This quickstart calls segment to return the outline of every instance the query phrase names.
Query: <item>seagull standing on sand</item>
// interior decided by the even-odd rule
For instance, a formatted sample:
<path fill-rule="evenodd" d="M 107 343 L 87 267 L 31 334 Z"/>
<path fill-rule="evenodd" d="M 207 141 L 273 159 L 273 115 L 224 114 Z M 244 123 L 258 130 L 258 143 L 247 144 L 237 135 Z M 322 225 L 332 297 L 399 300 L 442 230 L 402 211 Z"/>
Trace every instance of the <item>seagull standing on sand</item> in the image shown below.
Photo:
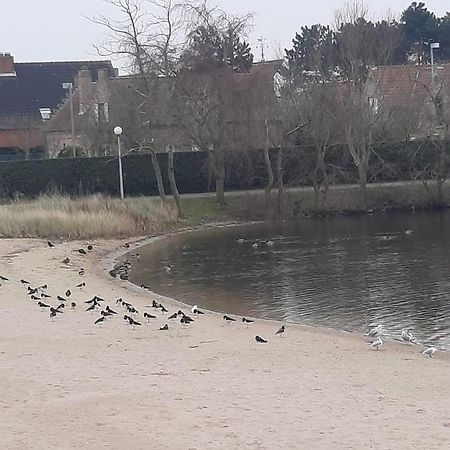
<path fill-rule="evenodd" d="M 369 347 L 376 348 L 377 352 L 383 345 L 383 339 L 382 341 L 381 337 L 377 337 L 373 342 L 368 345 L 371 346 Z"/>
<path fill-rule="evenodd" d="M 435 347 L 431 347 L 427 349 L 423 351 L 422 350 L 422 354 L 429 356 L 431 358 L 437 350 Z"/>
<path fill-rule="evenodd" d="M 263 338 L 257 335 L 256 337 L 255 335 L 255 338 L 256 342 L 261 343 L 268 343 L 266 342 L 268 341 Z"/>
<path fill-rule="evenodd" d="M 401 336 L 404 342 L 411 343 L 415 343 L 415 340 L 412 334 L 405 328 L 403 328 L 401 332 Z"/>
<path fill-rule="evenodd" d="M 285 331 L 285 327 L 283 324 L 280 329 L 275 333 L 275 335 L 279 335 L 281 337 Z"/>

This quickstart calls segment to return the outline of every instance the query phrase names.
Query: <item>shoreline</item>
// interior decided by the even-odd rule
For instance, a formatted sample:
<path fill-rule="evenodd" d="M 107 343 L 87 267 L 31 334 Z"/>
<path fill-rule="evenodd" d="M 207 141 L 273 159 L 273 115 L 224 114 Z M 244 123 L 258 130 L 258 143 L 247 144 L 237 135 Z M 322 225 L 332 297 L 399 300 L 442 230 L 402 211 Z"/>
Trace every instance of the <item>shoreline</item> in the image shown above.
<path fill-rule="evenodd" d="M 200 232 L 205 229 L 212 228 L 223 228 L 249 226 L 262 223 L 262 221 L 252 221 L 248 222 L 225 222 L 211 223 L 199 226 L 182 229 L 159 234 L 155 236 L 139 238 L 135 241 L 130 241 L 134 245 L 133 250 L 143 247 L 150 246 L 154 243 L 169 239 L 180 234 Z M 268 322 L 275 326 L 288 325 L 289 327 L 296 326 L 303 327 L 310 330 L 317 330 L 324 333 L 335 333 L 353 336 L 358 339 L 365 339 L 364 333 L 358 331 L 341 329 L 319 325 L 310 325 L 283 320 L 265 318 L 249 315 L 244 317 L 260 322 Z M 119 281 L 129 286 L 129 288 L 138 293 L 143 292 L 150 293 L 161 301 L 167 301 L 172 302 L 176 305 L 189 311 L 193 306 L 186 303 L 171 296 L 163 295 L 148 289 L 144 290 L 136 284 L 128 280 L 124 281 Z M 105 276 L 111 278 L 108 272 L 118 263 L 125 260 L 124 256 L 133 251 L 129 249 L 118 248 L 105 258 L 104 268 Z M 384 343 L 389 343 L 403 347 L 405 344 L 398 338 L 383 336 Z M 200 305 L 200 309 L 208 313 L 221 317 L 225 314 L 235 315 L 226 311 L 220 311 L 212 310 Z M 450 361 L 450 350 L 438 348 L 438 352 L 448 355 Z M 424 349 L 428 347 L 425 344 L 417 343 L 417 348 Z"/>
<path fill-rule="evenodd" d="M 325 449 L 412 448 L 442 449 L 450 447 L 450 358 L 441 351 L 432 359 L 426 358 L 413 346 L 388 341 L 380 352 L 369 349 L 366 341 L 356 334 L 294 324 L 288 327 L 284 337 L 273 336 L 280 322 L 261 320 L 247 327 L 239 322 L 225 325 L 218 312 L 199 317 L 189 328 L 170 322 L 168 332 L 158 331 L 159 326 L 168 322 L 166 315 L 157 314 L 157 319 L 134 330 L 124 324 L 121 317 L 108 319 L 102 327 L 92 324 L 98 315 L 85 312 L 81 305 L 94 295 L 104 296 L 112 309 L 119 309 L 115 302 L 116 297 L 124 297 L 141 311 L 157 296 L 130 283 L 112 279 L 105 270 L 109 257 L 128 251 L 122 247 L 130 239 L 93 241 L 94 249 L 85 256 L 77 253 L 76 248 L 86 247 L 86 241 L 58 242 L 52 249 L 42 240 L 0 240 L 2 274 L 11 280 L 0 287 L 0 372 L 2 379 L 0 394 L 3 446 L 9 450 L 29 448 L 38 450 L 84 448 L 142 449 L 321 448 Z M 18 282 L 22 277 L 34 284 L 48 282 L 50 299 L 71 287 L 73 299 L 81 306 L 74 311 L 66 311 L 53 321 L 27 297 L 25 287 Z M 169 299 L 164 301 L 170 313 L 181 303 Z M 266 337 L 268 344 L 257 344 L 254 338 L 256 334 Z M 71 260 L 69 267 L 60 263 L 67 255 Z M 78 273 L 79 267 L 86 269 L 83 278 Z M 87 287 L 74 288 L 83 280 Z"/>

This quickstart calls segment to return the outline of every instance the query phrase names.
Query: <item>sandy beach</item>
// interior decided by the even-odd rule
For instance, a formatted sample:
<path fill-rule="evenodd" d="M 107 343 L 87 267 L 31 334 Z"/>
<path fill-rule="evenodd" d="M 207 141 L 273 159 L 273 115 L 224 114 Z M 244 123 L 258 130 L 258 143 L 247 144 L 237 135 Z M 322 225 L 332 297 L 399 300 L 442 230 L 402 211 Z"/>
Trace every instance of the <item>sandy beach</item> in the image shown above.
<path fill-rule="evenodd" d="M 439 351 L 432 359 L 423 356 L 417 346 L 389 342 L 379 351 L 369 349 L 366 339 L 359 335 L 290 324 L 283 338 L 273 335 L 281 323 L 259 320 L 247 327 L 240 322 L 225 324 L 221 315 L 212 313 L 199 317 L 187 328 L 167 320 L 167 316 L 181 307 L 176 301 L 162 298 L 107 275 L 113 255 L 124 247 L 121 241 L 94 241 L 94 250 L 83 256 L 75 250 L 87 246 L 86 242 L 55 242 L 55 248 L 49 248 L 44 240 L 0 240 L 1 259 L 0 274 L 10 279 L 0 283 L 0 398 L 1 450 L 46 449 L 347 449 L 450 449 L 450 356 Z M 21 278 L 35 286 L 48 284 L 46 303 L 57 306 L 56 296 L 70 289 L 72 293 L 64 313 L 51 320 L 48 309 L 41 310 L 27 294 L 27 285 L 20 283 Z M 119 312 L 118 317 L 108 318 L 103 326 L 93 324 L 100 314 L 86 312 L 84 302 L 96 295 L 105 298 L 110 307 Z M 122 318 L 125 311 L 114 302 L 120 296 L 139 309 L 141 326 L 133 330 Z M 154 309 L 145 307 L 155 299 L 163 303 L 170 312 L 148 322 L 141 318 L 144 311 L 154 314 Z M 255 334 L 268 339 L 266 344 L 255 343 Z M 71 301 L 77 302 L 77 308 L 70 312 Z M 169 331 L 157 330 L 169 322 Z M 60 262 L 67 257 L 71 258 L 69 265 Z M 82 288 L 76 287 L 81 281 L 87 284 Z M 79 276 L 81 266 L 86 273 Z"/>

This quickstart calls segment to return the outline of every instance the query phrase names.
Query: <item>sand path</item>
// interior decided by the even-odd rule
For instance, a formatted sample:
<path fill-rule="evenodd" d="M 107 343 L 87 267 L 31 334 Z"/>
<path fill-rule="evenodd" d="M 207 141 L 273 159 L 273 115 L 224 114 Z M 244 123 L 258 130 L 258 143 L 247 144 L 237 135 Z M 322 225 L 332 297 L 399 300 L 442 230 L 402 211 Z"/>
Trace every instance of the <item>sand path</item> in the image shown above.
<path fill-rule="evenodd" d="M 275 322 L 259 322 L 246 327 L 241 323 L 224 324 L 220 315 L 210 314 L 201 317 L 189 328 L 169 323 L 169 332 L 157 331 L 166 322 L 167 314 L 135 330 L 124 324 L 121 316 L 107 321 L 103 327 L 92 325 L 99 314 L 86 313 L 80 304 L 95 294 L 106 298 L 115 310 L 114 299 L 121 297 L 131 302 L 142 312 L 155 296 L 106 276 L 107 256 L 121 245 L 119 241 L 102 241 L 85 257 L 73 251 L 83 243 L 63 243 L 49 249 L 41 240 L 0 240 L 0 274 L 11 278 L 0 287 L 0 448 L 5 450 L 46 449 L 329 449 L 450 449 L 450 355 L 439 353 L 432 359 L 423 357 L 415 346 L 388 343 L 380 352 L 369 350 L 364 339 L 358 335 L 290 325 L 283 339 L 273 336 L 279 324 Z M 70 288 L 78 310 L 66 312 L 53 321 L 28 298 L 21 277 L 36 285 L 47 283 L 52 297 L 48 301 L 56 306 L 55 296 Z M 166 299 L 164 303 L 170 312 L 178 309 L 179 304 Z M 269 339 L 268 344 L 257 344 L 253 338 L 257 334 Z M 82 280 L 88 284 L 83 290 L 74 287 Z M 72 260 L 68 267 L 60 262 L 67 256 Z M 85 267 L 85 276 L 78 275 L 78 267 Z"/>

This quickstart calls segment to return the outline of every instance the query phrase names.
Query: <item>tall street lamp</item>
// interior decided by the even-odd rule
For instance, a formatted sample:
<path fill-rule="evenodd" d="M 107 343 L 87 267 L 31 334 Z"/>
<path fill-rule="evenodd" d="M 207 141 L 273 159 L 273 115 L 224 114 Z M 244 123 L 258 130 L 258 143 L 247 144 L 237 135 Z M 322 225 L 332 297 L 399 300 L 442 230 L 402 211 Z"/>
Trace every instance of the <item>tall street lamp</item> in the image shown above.
<path fill-rule="evenodd" d="M 434 54 L 433 50 L 435 49 L 439 49 L 440 48 L 440 44 L 435 42 L 430 44 L 431 62 L 431 67 L 432 81 L 434 81 L 436 73 L 434 61 Z"/>
<path fill-rule="evenodd" d="M 120 137 L 123 131 L 121 127 L 117 125 L 114 129 L 114 133 L 117 137 L 118 153 L 118 159 L 119 175 L 120 191 L 120 195 L 122 200 L 124 199 L 124 195 L 123 174 L 122 168 L 121 153 L 121 144 Z"/>
<path fill-rule="evenodd" d="M 75 141 L 74 120 L 73 96 L 73 85 L 70 81 L 70 83 L 63 83 L 63 88 L 69 90 L 70 115 L 71 119 L 71 139 L 72 145 L 73 157 L 76 157 Z"/>

